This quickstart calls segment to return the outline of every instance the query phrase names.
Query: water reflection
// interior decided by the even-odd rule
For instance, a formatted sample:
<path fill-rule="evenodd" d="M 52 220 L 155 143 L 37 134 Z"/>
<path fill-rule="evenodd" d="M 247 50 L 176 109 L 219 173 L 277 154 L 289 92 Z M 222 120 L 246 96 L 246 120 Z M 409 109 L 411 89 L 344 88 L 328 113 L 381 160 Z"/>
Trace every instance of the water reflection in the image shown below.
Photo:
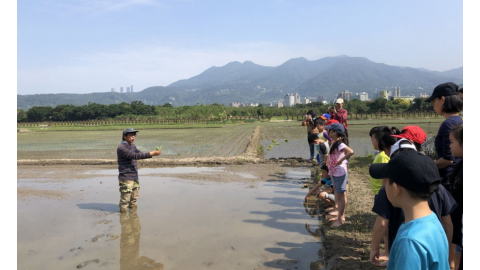
<path fill-rule="evenodd" d="M 140 231 L 141 231 L 140 220 L 138 216 L 137 211 L 134 209 L 127 213 L 120 213 L 121 234 L 120 247 L 120 269 L 123 270 L 151 269 L 160 270 L 164 268 L 163 264 L 157 263 L 153 260 L 145 256 L 139 257 Z"/>

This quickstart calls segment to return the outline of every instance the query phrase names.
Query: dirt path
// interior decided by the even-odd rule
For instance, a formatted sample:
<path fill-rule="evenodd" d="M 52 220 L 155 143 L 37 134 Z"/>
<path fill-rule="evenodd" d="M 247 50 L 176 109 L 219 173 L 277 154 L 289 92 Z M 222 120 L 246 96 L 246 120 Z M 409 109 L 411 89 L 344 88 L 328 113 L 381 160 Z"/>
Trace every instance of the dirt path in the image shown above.
<path fill-rule="evenodd" d="M 260 142 L 261 126 L 257 126 L 251 136 L 248 143 L 247 148 L 244 154 L 246 158 L 256 158 L 258 157 L 257 150 L 260 144 Z"/>

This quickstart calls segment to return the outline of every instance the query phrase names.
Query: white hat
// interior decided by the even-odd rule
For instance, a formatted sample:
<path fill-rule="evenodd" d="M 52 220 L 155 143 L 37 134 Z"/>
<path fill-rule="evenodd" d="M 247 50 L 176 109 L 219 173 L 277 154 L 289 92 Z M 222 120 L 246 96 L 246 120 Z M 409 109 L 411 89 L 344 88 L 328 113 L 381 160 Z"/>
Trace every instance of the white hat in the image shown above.
<path fill-rule="evenodd" d="M 338 98 L 335 103 L 337 103 L 335 104 L 339 103 L 343 104 L 344 102 L 344 100 L 342 98 Z"/>
<path fill-rule="evenodd" d="M 390 158 L 397 150 L 402 149 L 408 148 L 417 151 L 416 147 L 414 145 L 410 140 L 406 139 L 401 139 L 398 141 L 392 146 L 390 154 Z M 410 143 L 408 144 L 399 144 L 403 141 L 407 141 Z"/>

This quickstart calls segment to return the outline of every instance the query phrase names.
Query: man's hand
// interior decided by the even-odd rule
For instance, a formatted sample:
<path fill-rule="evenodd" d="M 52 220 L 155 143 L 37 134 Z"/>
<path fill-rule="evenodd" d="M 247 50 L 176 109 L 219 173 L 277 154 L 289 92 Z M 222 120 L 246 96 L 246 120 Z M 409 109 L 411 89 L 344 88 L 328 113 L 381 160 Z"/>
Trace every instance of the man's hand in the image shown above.
<path fill-rule="evenodd" d="M 159 156 L 161 154 L 161 150 L 156 150 L 158 151 L 154 151 L 150 152 L 150 155 L 153 156 Z"/>
<path fill-rule="evenodd" d="M 388 261 L 379 261 L 380 253 L 380 252 L 379 248 L 372 248 L 370 254 L 370 262 L 375 265 L 380 266 L 387 266 Z"/>

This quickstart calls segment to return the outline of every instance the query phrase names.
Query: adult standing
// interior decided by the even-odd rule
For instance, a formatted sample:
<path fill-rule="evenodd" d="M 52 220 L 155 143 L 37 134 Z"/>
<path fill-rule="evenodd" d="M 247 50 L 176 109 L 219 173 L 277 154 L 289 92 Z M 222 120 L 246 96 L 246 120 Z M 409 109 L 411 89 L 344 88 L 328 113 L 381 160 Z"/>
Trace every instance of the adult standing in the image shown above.
<path fill-rule="evenodd" d="M 450 192 L 452 187 L 452 183 L 450 176 L 455 166 L 461 159 L 452 155 L 449 136 L 452 128 L 458 124 L 463 124 L 463 121 L 459 114 L 462 110 L 463 106 L 463 102 L 458 93 L 458 86 L 452 82 L 448 82 L 437 86 L 430 97 L 425 102 L 432 102 L 434 109 L 436 113 L 443 116 L 445 120 L 441 125 L 436 136 L 434 146 L 435 144 L 436 156 L 435 163 L 442 178 L 442 183 Z"/>
<path fill-rule="evenodd" d="M 308 136 L 310 136 L 312 134 L 318 133 L 318 130 L 316 130 L 314 122 L 315 122 L 315 117 L 316 115 L 314 111 L 313 110 L 309 110 L 306 115 L 304 115 L 302 123 L 302 126 L 306 126 L 307 128 L 307 142 L 308 140 Z M 310 154 L 310 160 L 314 160 L 315 154 L 315 147 L 313 144 L 309 144 Z"/>
<path fill-rule="evenodd" d="M 139 187 L 140 189 L 138 174 L 137 160 L 149 158 L 160 155 L 162 151 L 143 152 L 139 151 L 133 143 L 136 137 L 136 133 L 140 131 L 131 128 L 127 128 L 123 130 L 122 137 L 122 141 L 117 149 L 117 158 L 119 173 L 118 179 L 119 181 L 120 201 L 119 205 L 121 213 L 127 213 L 127 207 L 136 208 L 139 195 Z"/>
<path fill-rule="evenodd" d="M 344 102 L 342 98 L 338 98 L 335 103 L 335 107 L 334 107 L 330 109 L 330 113 L 331 119 L 336 120 L 344 126 L 345 130 L 349 129 L 348 128 L 347 123 L 347 110 L 343 108 L 343 106 Z"/>

